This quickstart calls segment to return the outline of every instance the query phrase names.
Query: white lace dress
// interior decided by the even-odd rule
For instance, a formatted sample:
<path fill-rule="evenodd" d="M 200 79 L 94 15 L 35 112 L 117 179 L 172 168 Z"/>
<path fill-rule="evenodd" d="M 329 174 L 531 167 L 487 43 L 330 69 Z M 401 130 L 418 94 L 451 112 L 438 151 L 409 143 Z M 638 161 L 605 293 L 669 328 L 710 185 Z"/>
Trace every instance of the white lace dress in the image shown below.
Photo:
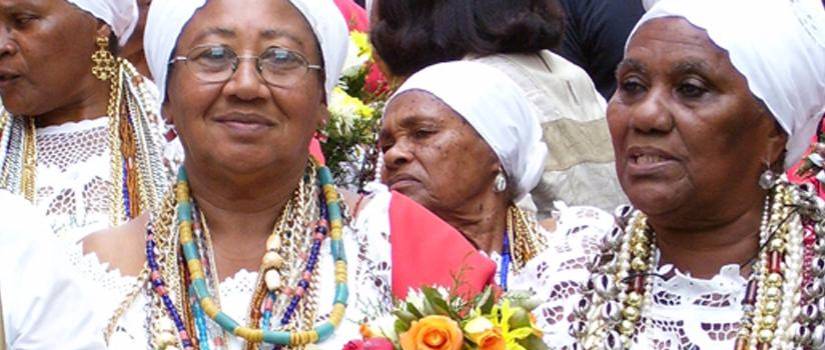
<path fill-rule="evenodd" d="M 36 132 L 37 166 L 35 183 L 36 187 L 36 206 L 49 220 L 53 231 L 61 238 L 69 242 L 79 242 L 89 233 L 107 228 L 110 224 L 111 190 L 112 183 L 110 145 L 108 133 L 109 117 L 99 118 L 40 128 Z"/>
<path fill-rule="evenodd" d="M 376 193 L 362 210 L 357 219 L 345 229 L 344 240 L 348 265 L 350 299 L 344 320 L 331 338 L 320 344 L 320 349 L 339 350 L 350 340 L 360 339 L 359 324 L 377 316 L 379 312 L 392 302 L 391 289 L 391 262 L 389 236 L 389 204 L 391 196 L 389 192 Z M 129 291 L 131 291 L 136 280 L 134 277 L 123 276 L 117 271 L 108 271 L 108 264 L 99 262 L 94 254 L 87 254 L 80 259 L 79 267 L 97 286 L 98 313 L 102 329 Z M 109 344 L 110 348 L 119 350 L 150 349 L 147 338 L 147 327 L 145 307 L 147 299 L 142 293 L 130 306 L 119 322 Z M 242 324 L 246 323 L 249 306 L 259 273 L 242 270 L 220 283 L 220 305 L 227 314 Z M 333 262 L 330 254 L 329 239 L 322 245 L 318 268 L 319 276 L 318 322 L 325 320 L 331 310 L 335 291 Z M 226 349 L 241 350 L 244 343 L 234 337 L 229 337 Z M 211 320 L 207 320 L 211 329 L 216 326 Z"/>
<path fill-rule="evenodd" d="M 552 290 L 546 282 L 555 267 L 566 260 L 564 254 L 558 254 L 559 248 L 554 242 L 571 235 L 576 235 L 597 237 L 607 232 L 613 226 L 613 217 L 599 208 L 586 206 L 567 206 L 561 202 L 555 202 L 554 205 L 556 209 L 553 215 L 556 221 L 556 229 L 551 232 L 538 225 L 538 233 L 544 236 L 548 246 L 545 251 L 526 263 L 524 267 L 516 271 L 510 268 L 507 276 L 508 289 L 512 291 L 529 291 L 534 293 L 537 298 L 543 299 L 552 294 Z M 497 269 L 495 276 L 495 282 L 500 285 L 501 281 L 501 254 L 495 252 L 488 255 L 496 263 Z"/>
<path fill-rule="evenodd" d="M 717 275 L 710 279 L 698 279 L 680 272 L 671 265 L 663 265 L 656 272 L 664 278 L 654 278 L 651 293 L 651 307 L 644 310 L 632 350 L 663 350 L 667 349 L 704 350 L 733 349 L 739 322 L 742 316 L 741 301 L 744 296 L 747 282 L 740 274 L 739 265 L 724 266 Z M 556 250 L 563 260 L 546 281 L 552 290 L 547 302 L 539 307 L 538 320 L 545 331 L 544 339 L 551 349 L 570 350 L 576 341 L 569 333 L 573 309 L 581 298 L 580 292 L 590 275 L 585 264 L 599 252 L 599 237 L 578 232 L 567 236 L 566 240 L 559 245 Z"/>

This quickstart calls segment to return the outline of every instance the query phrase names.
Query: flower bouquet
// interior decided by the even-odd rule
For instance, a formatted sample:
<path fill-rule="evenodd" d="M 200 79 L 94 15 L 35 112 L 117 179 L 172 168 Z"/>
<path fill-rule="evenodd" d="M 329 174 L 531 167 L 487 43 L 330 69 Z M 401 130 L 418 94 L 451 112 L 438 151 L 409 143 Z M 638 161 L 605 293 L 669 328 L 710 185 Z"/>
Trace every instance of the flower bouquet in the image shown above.
<path fill-rule="evenodd" d="M 541 350 L 549 348 L 541 341 L 542 333 L 536 326 L 531 312 L 537 305 L 527 293 L 513 292 L 499 296 L 491 287 L 487 287 L 483 292 L 470 300 L 440 288 L 425 287 L 419 291 L 410 291 L 406 299 L 397 302 L 390 316 L 386 316 L 361 326 L 362 340 L 355 340 L 345 345 L 344 350 Z"/>
<path fill-rule="evenodd" d="M 351 188 L 357 186 L 366 161 L 370 149 L 374 146 L 376 139 L 376 130 L 380 120 L 386 93 L 374 91 L 368 87 L 367 78 L 372 69 L 372 50 L 365 32 L 352 31 L 350 35 L 349 50 L 341 79 L 334 89 L 328 102 L 329 120 L 322 132 L 322 149 L 326 158 L 326 163 L 339 183 Z"/>

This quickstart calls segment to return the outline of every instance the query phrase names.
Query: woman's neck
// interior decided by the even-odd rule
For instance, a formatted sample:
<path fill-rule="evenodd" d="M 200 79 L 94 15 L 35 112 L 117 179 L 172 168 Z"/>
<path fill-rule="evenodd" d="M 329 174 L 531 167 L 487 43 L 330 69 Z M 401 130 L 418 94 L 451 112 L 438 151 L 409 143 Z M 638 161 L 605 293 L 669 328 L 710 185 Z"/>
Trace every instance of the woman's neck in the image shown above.
<path fill-rule="evenodd" d="M 458 230 L 478 249 L 486 253 L 501 252 L 507 217 L 507 210 L 510 203 L 503 194 L 491 194 L 476 200 L 468 200 L 464 206 L 453 208 L 446 212 L 436 214 Z"/>
<path fill-rule="evenodd" d="M 265 243 L 272 231 L 276 221 L 295 191 L 304 172 L 304 165 L 288 170 L 286 166 L 266 175 L 259 175 L 239 181 L 238 176 L 215 176 L 218 171 L 201 172 L 198 167 L 188 164 L 186 166 L 193 198 L 204 215 L 211 235 L 217 267 L 221 278 L 234 275 L 240 269 L 257 271 L 262 257 L 265 252 Z"/>
<path fill-rule="evenodd" d="M 70 122 L 75 122 L 97 118 L 108 114 L 109 94 L 109 82 L 104 82 L 91 77 L 95 80 L 87 83 L 85 88 L 79 88 L 91 92 L 83 96 L 80 96 L 77 101 L 59 107 L 40 115 L 33 116 L 37 127 L 43 127 L 64 124 Z"/>
<path fill-rule="evenodd" d="M 735 264 L 742 267 L 741 273 L 744 277 L 751 273 L 751 262 L 758 257 L 760 236 L 760 227 L 763 209 L 762 202 L 754 205 L 732 219 L 719 224 L 677 228 L 664 223 L 660 225 L 655 220 L 647 219 L 656 233 L 656 243 L 661 254 L 660 263 L 673 265 L 681 271 L 698 278 L 709 279 L 718 274 L 722 267 L 726 265 Z"/>

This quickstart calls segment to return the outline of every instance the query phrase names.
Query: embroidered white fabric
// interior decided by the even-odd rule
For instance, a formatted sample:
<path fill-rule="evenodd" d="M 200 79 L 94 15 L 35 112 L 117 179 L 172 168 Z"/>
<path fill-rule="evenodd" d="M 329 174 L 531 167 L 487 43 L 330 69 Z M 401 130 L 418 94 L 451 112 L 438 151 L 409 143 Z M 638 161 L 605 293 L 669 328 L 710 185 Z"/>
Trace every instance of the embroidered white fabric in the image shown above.
<path fill-rule="evenodd" d="M 68 123 L 37 129 L 36 134 L 37 164 L 36 177 L 36 206 L 49 219 L 52 229 L 59 237 L 71 242 L 78 242 L 88 233 L 107 228 L 109 224 L 111 201 L 110 187 L 112 186 L 108 130 L 108 116 L 94 119 Z"/>
<path fill-rule="evenodd" d="M 340 350 L 346 342 L 360 338 L 359 324 L 378 315 L 391 303 L 391 265 L 389 235 L 389 205 L 391 194 L 385 191 L 374 194 L 357 219 L 345 229 L 344 240 L 348 263 L 350 301 L 345 318 L 332 337 L 319 345 L 321 349 Z M 134 283 L 135 277 L 123 276 L 118 271 L 107 271 L 108 265 L 100 262 L 93 253 L 76 260 L 81 271 L 97 285 L 98 315 L 102 329 Z M 146 295 L 141 293 L 120 320 L 110 340 L 109 348 L 121 350 L 150 349 L 146 329 Z M 259 273 L 242 270 L 220 282 L 220 304 L 223 310 L 234 319 L 244 324 Z M 333 262 L 330 253 L 329 239 L 322 245 L 318 268 L 319 272 L 318 322 L 326 320 L 331 310 L 335 291 Z M 237 350 L 243 348 L 243 342 L 231 336 L 225 349 Z M 207 320 L 211 329 L 216 327 L 212 320 Z M 220 349 L 214 343 L 209 348 Z"/>
<path fill-rule="evenodd" d="M 654 278 L 651 293 L 651 307 L 644 310 L 632 348 L 636 350 L 656 350 L 677 349 L 700 350 L 732 349 L 742 314 L 741 301 L 744 296 L 747 282 L 740 274 L 739 265 L 724 266 L 717 275 L 710 279 L 698 279 L 677 270 L 671 265 L 663 265 L 656 272 L 664 278 Z M 590 275 L 584 264 L 598 253 L 598 243 L 601 238 L 582 231 L 566 235 L 566 240 L 560 243 L 556 250 L 564 258 L 545 282 L 553 287 L 550 297 L 538 310 L 538 321 L 545 332 L 544 340 L 552 349 L 571 350 L 575 340 L 569 333 L 573 309 L 581 298 L 580 290 Z"/>
<path fill-rule="evenodd" d="M 553 242 L 563 236 L 586 230 L 588 235 L 598 235 L 612 227 L 613 220 L 611 215 L 598 208 L 586 206 L 567 206 L 562 202 L 556 201 L 553 206 L 557 209 L 552 215 L 556 220 L 556 226 L 554 231 L 549 231 L 537 224 L 538 233 L 544 236 L 548 246 L 545 251 L 526 263 L 523 268 L 515 271 L 511 268 L 508 272 L 508 289 L 512 291 L 529 291 L 534 293 L 537 298 L 545 298 L 553 293 L 544 282 L 548 278 L 549 268 L 563 262 L 565 256 L 556 254 Z M 494 252 L 488 255 L 496 264 L 497 268 L 495 276 L 495 282 L 500 285 L 501 273 L 501 257 L 499 253 Z"/>

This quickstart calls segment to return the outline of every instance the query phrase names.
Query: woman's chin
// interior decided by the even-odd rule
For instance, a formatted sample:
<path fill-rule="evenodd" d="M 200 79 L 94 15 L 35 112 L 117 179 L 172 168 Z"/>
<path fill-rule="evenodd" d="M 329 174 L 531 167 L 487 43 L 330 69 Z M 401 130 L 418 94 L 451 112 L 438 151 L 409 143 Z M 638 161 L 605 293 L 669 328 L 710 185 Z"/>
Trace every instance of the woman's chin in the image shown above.
<path fill-rule="evenodd" d="M 629 189 L 626 189 L 626 193 L 632 205 L 644 213 L 649 216 L 656 216 L 671 212 L 682 202 L 682 196 L 678 195 L 681 193 L 672 186 L 654 185 L 652 186 L 648 185 L 646 186 L 635 186 Z"/>

